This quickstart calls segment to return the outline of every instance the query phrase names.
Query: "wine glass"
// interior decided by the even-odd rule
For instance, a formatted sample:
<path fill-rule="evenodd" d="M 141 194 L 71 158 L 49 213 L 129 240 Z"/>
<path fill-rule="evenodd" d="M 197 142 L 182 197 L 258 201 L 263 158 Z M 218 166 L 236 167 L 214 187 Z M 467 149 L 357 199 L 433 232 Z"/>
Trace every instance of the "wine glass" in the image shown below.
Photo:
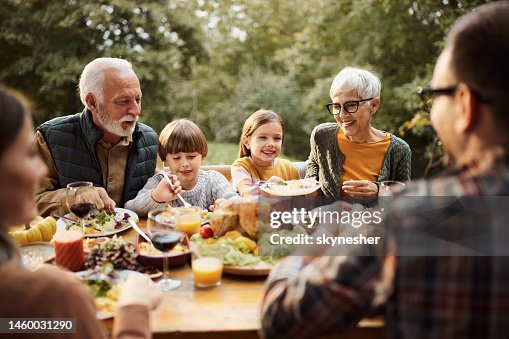
<path fill-rule="evenodd" d="M 403 182 L 395 181 L 383 181 L 380 183 L 379 192 L 378 196 L 392 196 L 394 192 L 399 190 L 405 187 L 405 185 Z"/>
<path fill-rule="evenodd" d="M 179 280 L 169 278 L 168 259 L 168 252 L 183 240 L 183 233 L 176 230 L 173 223 L 164 222 L 160 215 L 165 210 L 160 208 L 159 209 L 153 210 L 148 213 L 147 224 L 147 231 L 148 235 L 151 239 L 153 246 L 164 253 L 163 262 L 163 278 L 157 284 L 157 285 L 161 291 L 166 292 L 177 288 L 181 285 L 181 281 Z"/>
<path fill-rule="evenodd" d="M 67 185 L 66 198 L 67 206 L 70 211 L 80 219 L 80 225 L 83 235 L 85 235 L 84 217 L 87 217 L 91 210 L 95 208 L 93 189 L 93 182 L 74 182 Z"/>

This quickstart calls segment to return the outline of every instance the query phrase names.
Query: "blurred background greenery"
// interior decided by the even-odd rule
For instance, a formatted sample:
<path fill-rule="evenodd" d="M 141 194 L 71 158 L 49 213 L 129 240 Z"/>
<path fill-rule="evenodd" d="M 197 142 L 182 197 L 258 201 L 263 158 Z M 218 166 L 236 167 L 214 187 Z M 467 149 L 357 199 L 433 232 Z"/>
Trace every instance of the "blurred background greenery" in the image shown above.
<path fill-rule="evenodd" d="M 232 164 L 236 159 L 239 151 L 239 147 L 238 143 L 218 142 L 212 141 L 208 141 L 208 154 L 202 164 L 207 165 Z M 281 157 L 287 159 L 291 161 L 299 161 L 303 159 L 296 158 L 292 156 L 287 155 L 284 149 Z"/>
<path fill-rule="evenodd" d="M 211 0 L 186 1 L 182 0 L 149 1 L 117 0 L 0 0 L 0 81 L 25 93 L 33 101 L 36 125 L 53 117 L 79 112 L 83 109 L 76 89 L 79 75 L 86 64 L 94 58 L 102 56 L 123 57 L 131 62 L 142 83 L 143 96 L 142 121 L 150 125 L 158 132 L 172 119 L 186 117 L 198 123 L 214 146 L 207 163 L 231 163 L 236 156 L 238 139 L 242 125 L 248 115 L 260 108 L 271 109 L 281 114 L 286 124 L 285 153 L 293 159 L 305 160 L 309 153 L 309 136 L 314 126 L 322 122 L 334 121 L 322 105 L 330 101 L 328 94 L 332 78 L 345 66 L 356 66 L 372 70 L 382 79 L 382 104 L 373 122 L 374 127 L 398 134 L 409 143 L 413 152 L 413 178 L 434 173 L 440 164 L 437 144 L 422 103 L 416 93 L 416 86 L 429 84 L 435 61 L 443 44 L 445 34 L 453 21 L 460 15 L 487 1 L 473 0 L 368 0 L 364 1 L 346 0 Z"/>

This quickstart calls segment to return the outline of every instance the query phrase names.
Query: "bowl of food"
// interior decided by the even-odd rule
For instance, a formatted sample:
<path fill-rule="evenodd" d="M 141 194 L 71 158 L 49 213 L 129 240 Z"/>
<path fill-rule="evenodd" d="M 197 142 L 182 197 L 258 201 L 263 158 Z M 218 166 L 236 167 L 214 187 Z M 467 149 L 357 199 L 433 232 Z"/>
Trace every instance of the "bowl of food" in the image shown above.
<path fill-rule="evenodd" d="M 195 206 L 189 207 L 175 207 L 168 205 L 164 211 L 160 213 L 158 217 L 158 222 L 162 222 L 166 224 L 175 225 L 175 221 L 176 215 L 182 212 L 190 212 L 199 213 L 200 217 L 200 224 L 203 225 L 209 222 L 211 214 L 208 210 Z"/>
<path fill-rule="evenodd" d="M 150 266 L 163 269 L 163 259 L 165 254 L 157 249 L 149 243 L 145 241 L 142 237 L 138 237 L 137 251 L 138 253 L 138 261 L 141 266 Z M 189 262 L 190 262 L 191 252 L 187 235 L 180 244 L 178 244 L 167 253 L 169 266 L 173 267 L 182 266 Z"/>

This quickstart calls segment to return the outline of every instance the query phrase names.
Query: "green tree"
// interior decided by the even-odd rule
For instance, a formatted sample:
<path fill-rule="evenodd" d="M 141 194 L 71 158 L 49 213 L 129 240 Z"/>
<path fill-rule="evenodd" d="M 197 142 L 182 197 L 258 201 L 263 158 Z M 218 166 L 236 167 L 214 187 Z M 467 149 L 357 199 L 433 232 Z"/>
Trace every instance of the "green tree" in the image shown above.
<path fill-rule="evenodd" d="M 416 114 L 422 114 L 422 104 L 415 92 L 417 85 L 424 85 L 429 82 L 434 64 L 443 44 L 445 34 L 454 20 L 460 15 L 486 1 L 444 1 L 440 2 L 428 0 L 418 1 L 354 1 L 350 0 L 338 1 L 318 0 L 303 8 L 309 23 L 301 32 L 295 34 L 294 44 L 279 54 L 286 60 L 285 66 L 303 91 L 308 93 L 305 107 L 319 107 L 319 99 L 323 104 L 323 97 L 316 91 L 326 83 L 330 83 L 332 77 L 345 66 L 355 66 L 373 70 L 382 80 L 382 104 L 374 120 L 374 126 L 395 133 L 406 132 L 404 136 L 410 144 L 414 154 L 413 177 L 421 176 L 428 161 L 421 161 L 429 152 L 429 145 L 433 143 L 434 135 L 426 118 L 423 126 L 404 122 L 411 122 Z M 313 96 L 316 100 L 313 104 Z"/>
<path fill-rule="evenodd" d="M 0 81 L 25 92 L 35 104 L 35 121 L 39 123 L 52 117 L 78 112 L 82 109 L 76 89 L 79 75 L 86 64 L 96 57 L 105 56 L 121 57 L 131 61 L 141 81 L 144 94 L 142 119 L 158 128 L 178 113 L 178 87 L 173 85 L 190 75 L 193 64 L 207 58 L 200 41 L 199 34 L 191 24 L 194 17 L 190 9 L 180 2 L 156 1 L 141 4 L 137 1 L 127 0 L 117 1 L 35 0 L 0 0 L 0 44 L 2 48 L 0 55 Z"/>
<path fill-rule="evenodd" d="M 63 0 L 0 0 L 0 80 L 27 93 L 36 105 L 36 121 L 40 122 L 54 116 L 72 113 L 81 109 L 76 90 L 77 77 L 86 63 L 98 56 L 119 56 L 130 60 L 141 80 L 144 93 L 142 119 L 158 130 L 173 118 L 186 117 L 198 123 L 210 140 L 237 141 L 244 119 L 259 108 L 265 107 L 281 113 L 286 123 L 285 152 L 303 160 L 309 152 L 309 134 L 318 123 L 333 120 L 322 105 L 330 100 L 328 93 L 333 78 L 344 66 L 355 66 L 373 70 L 382 80 L 382 104 L 372 123 L 378 128 L 401 135 L 409 142 L 414 154 L 413 177 L 421 176 L 435 147 L 435 137 L 415 88 L 430 82 L 434 64 L 443 45 L 445 34 L 455 18 L 488 0 L 370 0 L 366 1 L 300 0 L 199 0 L 195 1 L 161 0 L 140 3 L 132 0 L 92 1 Z"/>
<path fill-rule="evenodd" d="M 289 154 L 297 156 L 301 159 L 305 159 L 309 153 L 309 137 L 303 129 L 302 121 L 305 120 L 300 105 L 300 98 L 297 94 L 298 90 L 289 78 L 263 71 L 259 68 L 245 67 L 241 72 L 241 77 L 234 91 L 227 101 L 220 103 L 211 111 L 210 117 L 212 131 L 218 141 L 229 141 L 238 142 L 243 124 L 249 115 L 262 108 L 272 110 L 280 114 L 285 123 L 284 150 Z"/>

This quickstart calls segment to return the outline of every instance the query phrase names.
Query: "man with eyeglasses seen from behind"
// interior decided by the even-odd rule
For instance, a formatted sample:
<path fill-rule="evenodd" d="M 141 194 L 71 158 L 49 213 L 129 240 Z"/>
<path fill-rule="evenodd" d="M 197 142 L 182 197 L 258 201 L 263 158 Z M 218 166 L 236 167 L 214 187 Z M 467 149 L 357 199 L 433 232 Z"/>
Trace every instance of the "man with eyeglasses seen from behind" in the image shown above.
<path fill-rule="evenodd" d="M 496 2 L 481 6 L 457 20 L 447 37 L 445 47 L 436 64 L 430 88 L 420 91 L 432 96 L 431 122 L 439 137 L 453 167 L 434 179 L 412 182 L 395 196 L 381 223 L 375 227 L 392 231 L 383 239 L 388 248 L 380 248 L 378 255 L 360 256 L 355 254 L 359 247 L 352 247 L 340 256 L 334 254 L 334 249 L 318 257 L 290 257 L 273 269 L 266 283 L 267 288 L 262 305 L 262 331 L 265 338 L 292 337 L 309 338 L 349 329 L 379 306 L 384 305 L 388 338 L 480 338 L 509 338 L 509 255 L 508 251 L 509 215 L 507 200 L 509 193 L 509 109 L 505 106 L 509 92 L 509 2 Z M 413 233 L 418 241 L 408 242 Z M 420 247 L 418 252 L 411 251 L 414 246 Z"/>
<path fill-rule="evenodd" d="M 404 182 L 410 179 L 411 165 L 411 150 L 407 143 L 401 139 L 389 133 L 374 128 L 371 124 L 371 118 L 377 111 L 380 105 L 380 97 L 381 85 L 380 80 L 372 73 L 362 69 L 347 67 L 337 74 L 331 86 L 330 93 L 332 103 L 326 105 L 327 110 L 335 119 L 337 123 L 325 123 L 316 127 L 311 134 L 311 150 L 306 174 L 306 178 L 313 178 L 319 181 L 329 183 L 322 188 L 323 194 L 328 197 L 336 198 L 340 196 L 361 197 L 372 197 L 378 195 L 378 183 L 387 180 Z"/>

